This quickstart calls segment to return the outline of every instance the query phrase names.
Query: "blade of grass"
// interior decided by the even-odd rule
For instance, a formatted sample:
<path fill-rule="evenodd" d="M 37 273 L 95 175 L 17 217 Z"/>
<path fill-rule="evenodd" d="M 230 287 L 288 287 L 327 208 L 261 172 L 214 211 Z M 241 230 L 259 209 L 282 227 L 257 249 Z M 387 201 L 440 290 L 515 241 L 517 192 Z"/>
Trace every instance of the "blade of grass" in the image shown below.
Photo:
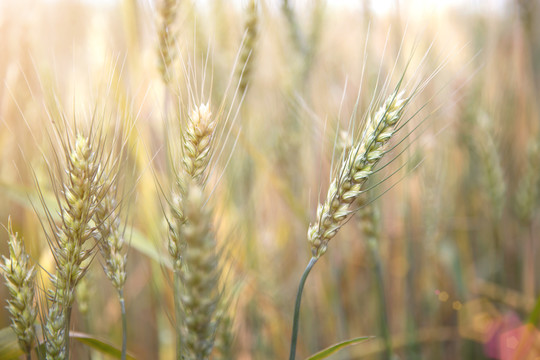
<path fill-rule="evenodd" d="M 358 344 L 374 338 L 369 336 L 367 337 L 361 337 L 355 338 L 338 343 L 331 346 L 307 358 L 306 360 L 315 360 L 324 359 L 338 351 L 346 347 Z"/>
<path fill-rule="evenodd" d="M 6 327 L 0 330 L 0 358 L 8 360 L 13 359 L 18 359 L 23 353 L 19 346 L 17 337 L 11 328 L 12 327 Z"/>
<path fill-rule="evenodd" d="M 97 338 L 91 335 L 83 333 L 77 332 L 70 332 L 70 338 L 75 339 L 81 343 L 86 345 L 94 349 L 103 353 L 111 356 L 118 359 L 122 359 L 122 351 L 106 341 Z M 135 360 L 137 359 L 134 356 L 128 353 L 126 355 L 126 359 Z"/>

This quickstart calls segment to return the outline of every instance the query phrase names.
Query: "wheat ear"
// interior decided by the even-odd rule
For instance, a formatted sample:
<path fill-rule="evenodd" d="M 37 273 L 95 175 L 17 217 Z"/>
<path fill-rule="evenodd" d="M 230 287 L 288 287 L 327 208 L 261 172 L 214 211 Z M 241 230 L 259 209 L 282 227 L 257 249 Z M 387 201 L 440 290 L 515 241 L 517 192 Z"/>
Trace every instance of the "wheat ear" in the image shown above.
<path fill-rule="evenodd" d="M 526 169 L 518 184 L 515 197 L 516 211 L 520 221 L 528 226 L 532 223 L 534 216 L 538 206 L 538 200 L 540 181 L 540 144 L 536 138 L 529 140 L 527 147 Z"/>
<path fill-rule="evenodd" d="M 244 27 L 244 39 L 237 67 L 237 72 L 239 79 L 238 89 L 241 97 L 242 97 L 246 90 L 250 80 L 257 39 L 258 27 L 259 20 L 256 0 L 251 0 L 248 5 L 247 10 L 247 16 Z"/>
<path fill-rule="evenodd" d="M 215 349 L 217 350 L 217 354 L 212 357 L 217 360 L 221 359 L 224 360 L 229 360 L 234 358 L 233 346 L 234 344 L 233 319 L 227 314 L 226 314 L 216 316 L 220 319 L 216 330 Z"/>
<path fill-rule="evenodd" d="M 493 220 L 498 220 L 502 217 L 505 204 L 506 190 L 506 183 L 499 153 L 492 129 L 489 123 L 492 119 L 482 112 L 479 116 L 477 134 L 476 132 L 477 139 L 476 143 L 477 145 L 479 158 L 484 170 L 483 180 L 492 206 L 492 212 Z"/>
<path fill-rule="evenodd" d="M 534 297 L 535 293 L 535 266 L 537 247 L 533 229 L 534 218 L 537 213 L 540 181 L 540 145 L 536 137 L 529 141 L 527 152 L 527 160 L 525 172 L 518 184 L 517 191 L 515 197 L 516 209 L 519 219 L 529 230 L 529 235 L 523 247 L 524 255 L 522 281 L 525 295 L 529 297 Z"/>
<path fill-rule="evenodd" d="M 95 237 L 95 230 L 90 224 L 97 209 L 97 203 L 101 200 L 100 189 L 98 185 L 99 169 L 97 156 L 88 137 L 78 134 L 73 148 L 68 144 L 63 144 L 66 157 L 68 180 L 62 184 L 65 203 L 61 204 L 60 212 L 62 223 L 59 228 L 54 227 L 52 233 L 54 239 L 49 239 L 56 263 L 56 273 L 50 277 L 55 289 L 49 292 L 49 297 L 52 302 L 46 326 L 46 337 L 48 341 L 46 349 L 48 360 L 69 358 L 69 329 L 71 310 L 74 300 L 76 286 L 85 272 L 94 252 L 92 247 L 85 246 L 87 242 Z"/>
<path fill-rule="evenodd" d="M 208 104 L 203 104 L 192 111 L 183 132 L 182 141 L 182 164 L 176 173 L 175 184 L 170 205 L 172 216 L 174 222 L 171 227 L 169 242 L 169 252 L 173 260 L 173 266 L 176 272 L 181 270 L 181 253 L 183 246 L 179 232 L 180 228 L 184 221 L 184 217 L 182 209 L 182 200 L 185 195 L 185 186 L 186 182 L 193 181 L 202 186 L 204 182 L 204 172 L 208 165 L 210 158 L 210 153 L 217 123 L 213 117 Z"/>
<path fill-rule="evenodd" d="M 109 184 L 107 180 L 103 185 L 108 189 L 107 193 L 99 204 L 96 213 L 96 220 L 99 232 L 99 247 L 105 261 L 104 268 L 105 273 L 117 291 L 122 293 L 126 279 L 126 255 L 124 249 L 124 238 L 121 230 L 121 222 L 118 213 L 119 208 L 114 194 L 116 193 L 116 186 Z"/>
<path fill-rule="evenodd" d="M 167 85 L 172 81 L 173 71 L 172 65 L 176 55 L 176 35 L 174 29 L 174 24 L 177 14 L 178 4 L 178 0 L 163 0 L 159 9 L 159 23 L 158 36 L 159 40 L 158 45 L 158 69 L 160 73 L 162 81 Z"/>
<path fill-rule="evenodd" d="M 293 325 L 289 360 L 295 360 L 301 301 L 302 294 L 306 279 L 318 259 L 326 252 L 329 241 L 334 237 L 345 222 L 356 211 L 352 207 L 354 203 L 363 198 L 365 192 L 362 188 L 372 173 L 376 165 L 384 155 L 384 148 L 394 133 L 397 125 L 403 114 L 405 105 L 409 102 L 410 98 L 403 98 L 403 92 L 399 93 L 397 88 L 376 112 L 367 118 L 365 126 L 359 141 L 346 151 L 336 176 L 331 183 L 324 203 L 318 206 L 316 223 L 309 226 L 308 233 L 308 240 L 311 246 L 312 256 L 301 278 L 298 289 L 293 318 Z"/>
<path fill-rule="evenodd" d="M 121 222 L 119 216 L 119 206 L 115 198 L 116 190 L 116 186 L 113 181 L 116 177 L 112 176 L 103 179 L 102 186 L 108 191 L 103 199 L 99 204 L 96 213 L 96 221 L 99 232 L 99 249 L 105 261 L 103 268 L 106 275 L 116 289 L 121 309 L 122 319 L 122 351 L 121 356 L 122 360 L 126 359 L 127 349 L 127 323 L 125 307 L 124 291 L 124 287 L 126 279 L 126 268 L 127 256 L 124 250 L 124 238 L 121 227 Z"/>
<path fill-rule="evenodd" d="M 2 270 L 11 299 L 7 301 L 8 305 L 7 308 L 10 314 L 12 322 L 11 327 L 16 335 L 21 348 L 26 354 L 28 359 L 30 359 L 30 355 L 35 336 L 35 331 L 34 326 L 36 315 L 36 311 L 34 305 L 34 290 L 36 270 L 29 262 L 29 256 L 25 251 L 23 241 L 12 229 L 11 220 L 9 219 L 7 228 L 9 235 L 8 245 L 9 247 L 9 258 L 3 257 L 3 263 L 0 267 Z"/>
<path fill-rule="evenodd" d="M 208 359 L 212 350 L 216 328 L 215 313 L 220 296 L 218 287 L 219 273 L 217 245 L 212 229 L 212 215 L 203 193 L 202 187 L 191 181 L 186 190 L 186 196 L 183 202 L 183 207 L 186 220 L 181 231 L 187 245 L 184 254 L 185 267 L 182 273 L 182 279 L 186 290 L 182 298 L 182 302 L 185 314 L 185 324 L 187 332 L 185 342 L 188 358 L 197 360 Z"/>
<path fill-rule="evenodd" d="M 337 175 L 330 185 L 325 202 L 319 205 L 317 211 L 317 221 L 308 228 L 308 240 L 311 246 L 313 257 L 318 258 L 326 252 L 328 243 L 333 238 L 344 223 L 354 211 L 351 205 L 363 194 L 362 187 L 365 183 L 384 154 L 384 147 L 394 133 L 395 126 L 401 118 L 407 99 L 403 99 L 403 93 L 394 92 L 377 112 L 368 118 L 360 141 L 345 156 Z"/>
<path fill-rule="evenodd" d="M 173 261 L 174 279 L 174 296 L 177 339 L 176 338 L 177 356 L 178 360 L 182 358 L 184 343 L 182 337 L 182 333 L 184 326 L 180 315 L 184 315 L 183 300 L 181 293 L 181 282 L 184 270 L 184 262 L 189 251 L 184 228 L 188 219 L 185 213 L 186 202 L 188 197 L 188 187 L 193 186 L 203 187 L 205 182 L 205 171 L 210 160 L 215 131 L 217 123 L 213 117 L 208 104 L 202 104 L 193 110 L 187 120 L 182 132 L 181 157 L 180 164 L 176 166 L 175 182 L 172 192 L 172 198 L 170 202 L 171 221 L 170 221 L 168 249 Z M 189 281 L 185 288 L 185 292 L 190 295 Z"/>
<path fill-rule="evenodd" d="M 359 224 L 363 234 L 375 266 L 376 286 L 379 308 L 379 324 L 384 346 L 383 358 L 392 359 L 392 344 L 389 326 L 388 313 L 385 289 L 385 284 L 383 270 L 383 263 L 380 254 L 380 216 L 379 209 L 371 202 L 368 195 L 364 193 L 364 198 L 360 201 L 365 204 L 360 211 L 360 220 Z"/>

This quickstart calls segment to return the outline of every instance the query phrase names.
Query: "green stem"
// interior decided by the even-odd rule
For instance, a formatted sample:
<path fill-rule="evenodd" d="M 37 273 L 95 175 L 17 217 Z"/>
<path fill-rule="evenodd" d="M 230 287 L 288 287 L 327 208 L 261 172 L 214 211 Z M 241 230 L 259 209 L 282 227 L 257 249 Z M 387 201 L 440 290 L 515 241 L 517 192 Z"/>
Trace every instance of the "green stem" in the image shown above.
<path fill-rule="evenodd" d="M 375 239 L 370 239 L 368 243 L 375 265 L 375 271 L 377 287 L 377 294 L 379 299 L 380 309 L 380 318 L 379 318 L 382 335 L 384 342 L 384 350 L 382 354 L 382 358 L 387 360 L 391 359 L 392 350 L 391 339 L 389 328 L 387 310 L 386 298 L 384 286 L 384 281 L 382 265 L 377 242 Z"/>
<path fill-rule="evenodd" d="M 180 271 L 174 271 L 174 299 L 175 315 L 176 347 L 176 360 L 182 360 L 183 358 L 181 353 L 182 345 L 182 339 L 181 332 L 182 328 L 181 315 L 180 288 Z"/>
<path fill-rule="evenodd" d="M 125 302 L 123 293 L 123 289 L 118 291 L 120 306 L 121 306 L 122 326 L 122 349 L 121 358 L 122 360 L 126 360 L 127 346 L 127 320 L 125 306 Z"/>
<path fill-rule="evenodd" d="M 295 359 L 297 339 L 298 334 L 299 320 L 301 300 L 303 290 L 306 279 L 318 258 L 312 257 L 309 262 L 301 278 L 298 289 L 295 305 L 293 323 L 293 327 L 291 339 L 291 344 L 289 360 L 293 360 Z"/>
<path fill-rule="evenodd" d="M 534 307 L 528 318 L 528 323 L 532 324 L 532 325 L 536 326 L 540 325 L 540 296 L 538 296 Z"/>
<path fill-rule="evenodd" d="M 70 344 L 70 339 L 69 335 L 70 329 L 70 323 L 72 308 L 72 306 L 68 306 L 66 310 L 65 318 L 65 334 L 64 332 L 65 358 L 67 360 L 69 360 Z"/>

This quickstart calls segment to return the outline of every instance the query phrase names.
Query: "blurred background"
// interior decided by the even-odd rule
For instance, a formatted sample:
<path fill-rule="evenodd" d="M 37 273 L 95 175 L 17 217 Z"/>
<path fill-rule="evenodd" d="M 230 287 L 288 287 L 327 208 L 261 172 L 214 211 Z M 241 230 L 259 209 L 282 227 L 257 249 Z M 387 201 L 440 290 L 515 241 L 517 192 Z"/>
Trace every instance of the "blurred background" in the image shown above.
<path fill-rule="evenodd" d="M 294 301 L 299 279 L 311 255 L 306 236 L 308 224 L 314 221 L 318 202 L 324 197 L 351 122 L 359 126 L 374 97 L 387 97 L 403 74 L 406 94 L 422 83 L 405 116 L 409 121 L 390 142 L 391 150 L 368 185 L 370 205 L 361 209 L 333 240 L 307 280 L 301 312 L 298 358 L 304 358 L 334 343 L 359 336 L 376 337 L 335 354 L 332 359 L 537 359 L 540 355 L 540 269 L 538 253 L 540 162 L 540 3 L 534 0 L 462 1 L 361 1 L 181 0 L 171 28 L 172 80 L 166 85 L 160 72 L 163 55 L 160 43 L 161 3 L 148 0 L 0 0 L 0 223 L 6 224 L 9 215 L 16 231 L 23 235 L 33 263 L 40 263 L 41 293 L 55 264 L 42 230 L 35 178 L 46 197 L 51 195 L 48 168 L 51 99 L 57 99 L 66 115 L 87 122 L 94 104 L 107 105 L 111 118 L 133 127 L 125 173 L 131 174 L 125 215 L 130 243 L 125 294 L 128 318 L 128 349 L 138 359 L 171 359 L 174 353 L 173 310 L 165 224 L 157 183 L 167 183 L 167 97 L 188 99 L 188 88 L 196 89 L 199 101 L 208 100 L 216 116 L 229 119 L 218 145 L 224 154 L 212 165 L 217 236 L 226 254 L 227 284 L 233 294 L 232 308 L 236 359 L 283 359 L 288 355 Z M 102 259 L 95 258 L 72 320 L 73 329 L 119 345 L 121 335 L 120 316 L 116 295 L 101 268 Z M 82 344 L 73 344 L 76 358 L 103 358 Z M 7 256 L 7 231 L 0 229 L 0 253 Z M 9 313 L 1 306 L 0 329 L 10 326 Z M 9 295 L 2 282 L 0 300 L 3 304 Z"/>

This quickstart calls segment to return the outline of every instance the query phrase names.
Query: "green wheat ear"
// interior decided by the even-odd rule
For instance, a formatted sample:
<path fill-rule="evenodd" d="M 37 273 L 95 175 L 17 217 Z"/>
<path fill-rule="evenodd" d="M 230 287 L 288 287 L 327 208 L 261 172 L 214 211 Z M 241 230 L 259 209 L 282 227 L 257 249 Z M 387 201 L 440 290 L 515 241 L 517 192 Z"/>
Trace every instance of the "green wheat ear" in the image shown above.
<path fill-rule="evenodd" d="M 48 359 L 69 358 L 69 329 L 71 310 L 75 297 L 75 289 L 78 283 L 85 273 L 89 262 L 92 258 L 93 250 L 85 244 L 95 237 L 95 230 L 90 224 L 97 209 L 98 200 L 101 200 L 100 189 L 97 182 L 99 169 L 97 156 L 90 138 L 78 133 L 73 145 L 68 142 L 62 144 L 66 156 L 67 168 L 67 178 L 61 184 L 64 197 L 60 213 L 62 225 L 53 232 L 54 239 L 48 239 L 56 262 L 56 274 L 52 275 L 51 280 L 55 290 L 49 290 L 49 298 L 52 302 L 46 326 L 46 337 L 48 341 L 46 349 Z"/>
<path fill-rule="evenodd" d="M 328 243 L 336 234 L 353 212 L 352 205 L 359 199 L 363 192 L 363 186 L 384 154 L 384 148 L 394 133 L 395 128 L 401 117 L 408 99 L 403 97 L 403 93 L 394 92 L 377 111 L 369 117 L 359 142 L 355 143 L 343 159 L 337 174 L 330 185 L 325 202 L 319 205 L 317 211 L 317 221 L 308 228 L 308 240 L 311 246 L 313 257 L 318 258 L 326 252 Z"/>
<path fill-rule="evenodd" d="M 307 278 L 311 270 L 319 258 L 326 252 L 329 242 L 346 222 L 356 211 L 364 199 L 365 190 L 364 186 L 374 171 L 377 164 L 385 154 L 387 144 L 397 130 L 397 126 L 403 115 L 406 105 L 410 102 L 410 97 L 403 97 L 404 92 L 398 92 L 399 85 L 374 114 L 368 115 L 361 136 L 349 146 L 346 140 L 341 144 L 343 155 L 336 174 L 329 187 L 325 201 L 318 205 L 316 222 L 308 227 L 308 241 L 311 247 L 312 256 L 300 280 L 295 305 L 289 360 L 294 360 L 296 355 L 296 347 L 298 332 L 302 292 Z"/>
<path fill-rule="evenodd" d="M 11 327 L 16 335 L 21 348 L 29 357 L 35 337 L 35 330 L 34 326 L 36 317 L 35 301 L 35 280 L 36 272 L 35 267 L 30 264 L 29 260 L 29 256 L 25 251 L 23 241 L 12 229 L 11 219 L 8 219 L 8 226 L 7 228 L 9 235 L 8 245 L 9 249 L 9 258 L 3 257 L 3 262 L 0 266 L 2 270 L 9 293 L 12 298 L 7 301 L 8 305 L 7 308 L 12 320 Z"/>

